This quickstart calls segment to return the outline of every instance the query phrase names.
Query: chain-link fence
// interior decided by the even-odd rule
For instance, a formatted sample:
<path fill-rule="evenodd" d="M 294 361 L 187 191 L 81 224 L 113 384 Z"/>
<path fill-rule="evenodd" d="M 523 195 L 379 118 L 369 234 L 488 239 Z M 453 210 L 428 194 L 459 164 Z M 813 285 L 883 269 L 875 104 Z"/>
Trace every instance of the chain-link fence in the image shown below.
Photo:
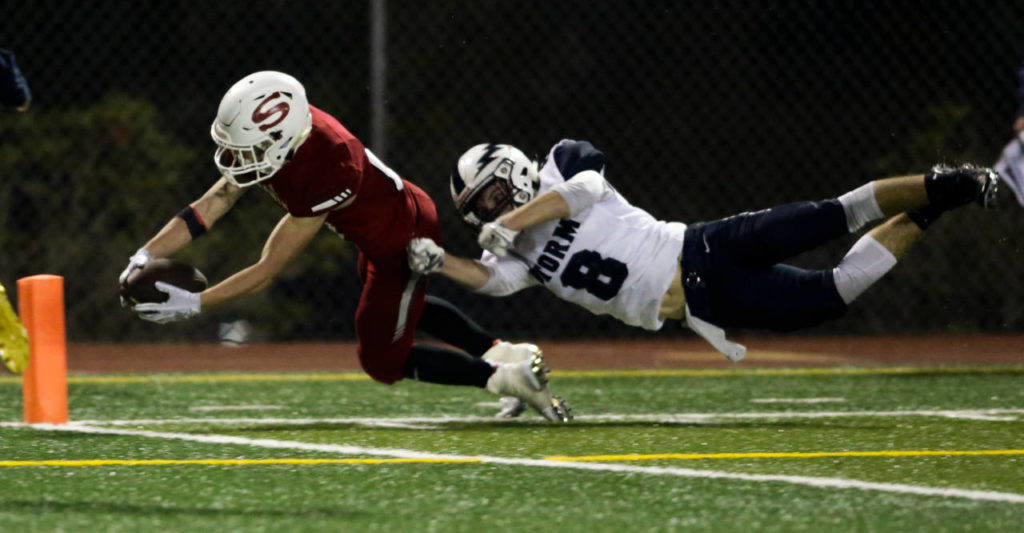
<path fill-rule="evenodd" d="M 422 186 L 437 201 L 449 248 L 463 256 L 477 253 L 472 233 L 458 221 L 447 195 L 447 175 L 461 151 L 481 141 L 511 142 L 540 157 L 560 138 L 588 139 L 608 156 L 607 178 L 630 200 L 660 218 L 690 223 L 790 201 L 833 197 L 871 179 L 923 171 L 936 161 L 992 163 L 1009 136 L 1016 109 L 1016 74 L 1024 55 L 1024 2 L 1000 0 L 711 2 L 498 0 L 288 2 L 248 0 L 142 2 L 44 0 L 5 5 L 0 23 L 0 45 L 16 52 L 36 99 L 29 113 L 0 115 L 0 280 L 13 292 L 17 277 L 46 272 L 66 276 L 69 334 L 72 340 L 215 338 L 218 324 L 242 318 L 253 322 L 257 340 L 349 339 L 359 288 L 352 249 L 325 231 L 270 290 L 180 324 L 160 328 L 119 309 L 115 280 L 130 254 L 187 202 L 199 196 L 216 179 L 208 128 L 224 90 L 248 72 L 265 69 L 287 71 L 305 83 L 311 102 L 333 114 L 403 176 Z M 1009 201 L 999 213 L 967 208 L 942 218 L 895 272 L 859 300 L 847 318 L 810 333 L 1024 332 L 1023 211 Z M 538 289 L 500 300 L 477 296 L 438 278 L 431 292 L 450 299 L 499 334 L 540 338 L 650 335 L 573 307 Z M 218 281 L 255 260 L 281 211 L 267 198 L 251 193 L 213 231 L 180 254 Z M 802 266 L 832 267 L 853 241 L 853 237 L 797 259 Z M 659 335 L 683 335 L 671 326 Z"/>

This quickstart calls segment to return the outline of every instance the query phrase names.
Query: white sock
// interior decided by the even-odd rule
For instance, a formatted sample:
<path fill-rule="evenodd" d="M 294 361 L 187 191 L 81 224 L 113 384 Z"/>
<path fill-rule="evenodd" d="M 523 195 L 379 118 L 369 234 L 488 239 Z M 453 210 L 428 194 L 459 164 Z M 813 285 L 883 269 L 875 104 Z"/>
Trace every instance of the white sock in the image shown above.
<path fill-rule="evenodd" d="M 896 257 L 880 243 L 869 235 L 864 235 L 852 247 L 837 267 L 833 269 L 833 277 L 837 290 L 845 303 L 849 304 L 896 265 L 897 261 Z"/>
<path fill-rule="evenodd" d="M 851 233 L 856 232 L 870 222 L 882 219 L 884 216 L 877 202 L 874 192 L 874 182 L 870 182 L 842 195 L 838 199 L 842 206 L 846 217 L 848 228 Z"/>

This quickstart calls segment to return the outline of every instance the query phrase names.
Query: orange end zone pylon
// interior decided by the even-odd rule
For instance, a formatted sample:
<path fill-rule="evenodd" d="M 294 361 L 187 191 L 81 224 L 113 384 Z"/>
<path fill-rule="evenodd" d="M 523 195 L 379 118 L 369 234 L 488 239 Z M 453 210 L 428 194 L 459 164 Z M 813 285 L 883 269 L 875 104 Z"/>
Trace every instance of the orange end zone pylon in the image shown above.
<path fill-rule="evenodd" d="M 63 277 L 51 275 L 35 275 L 18 280 L 18 300 L 19 314 L 28 334 L 30 349 L 30 361 L 23 378 L 24 417 L 26 423 L 50 423 L 59 424 L 68 422 L 66 344 Z"/>

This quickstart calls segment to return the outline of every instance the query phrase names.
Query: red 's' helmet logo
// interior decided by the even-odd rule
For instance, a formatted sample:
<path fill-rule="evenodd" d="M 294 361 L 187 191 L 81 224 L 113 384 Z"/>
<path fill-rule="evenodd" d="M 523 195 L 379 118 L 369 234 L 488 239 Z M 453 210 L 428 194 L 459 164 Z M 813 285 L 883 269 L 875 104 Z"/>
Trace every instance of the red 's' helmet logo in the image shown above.
<path fill-rule="evenodd" d="M 290 111 L 290 106 L 286 100 L 274 102 L 281 94 L 280 92 L 274 92 L 263 100 L 254 110 L 251 117 L 253 122 L 259 125 L 259 131 L 265 131 L 281 123 L 287 116 Z M 271 121 L 264 123 L 266 121 L 274 117 Z"/>

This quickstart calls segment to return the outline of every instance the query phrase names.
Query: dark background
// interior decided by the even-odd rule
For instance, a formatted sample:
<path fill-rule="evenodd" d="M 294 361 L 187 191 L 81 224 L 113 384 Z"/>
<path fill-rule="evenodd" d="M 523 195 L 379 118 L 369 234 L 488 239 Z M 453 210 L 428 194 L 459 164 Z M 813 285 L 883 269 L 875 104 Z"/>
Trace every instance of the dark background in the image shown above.
<path fill-rule="evenodd" d="M 75 341 L 213 339 L 221 322 L 249 319 L 257 340 L 351 339 L 358 288 L 352 249 L 325 231 L 269 291 L 164 328 L 140 321 L 118 306 L 115 280 L 130 255 L 180 208 L 217 180 L 208 130 L 223 92 L 240 77 L 263 68 L 289 72 L 305 84 L 311 102 L 335 115 L 395 170 L 431 193 L 438 205 L 449 248 L 461 255 L 476 255 L 474 236 L 457 220 L 447 192 L 447 175 L 461 151 L 482 141 L 509 142 L 540 158 L 561 138 L 588 139 L 608 156 L 607 177 L 631 202 L 666 220 L 695 222 L 796 200 L 834 197 L 873 178 L 922 172 L 936 162 L 992 163 L 1012 134 L 1019 66 L 1024 58 L 1024 1 L 979 1 L 476 1 L 387 1 L 385 136 L 378 147 L 371 140 L 370 2 L 366 1 L 40 1 L 5 5 L 0 13 L 0 46 L 14 50 L 34 92 L 33 110 L 0 118 L 0 279 L 13 294 L 16 278 L 41 272 L 66 276 L 69 337 Z M 891 275 L 862 297 L 844 320 L 808 330 L 812 334 L 921 333 L 1018 333 L 1024 331 L 1021 211 L 1008 197 L 998 213 L 969 208 L 944 216 Z M 498 334 L 539 338 L 668 337 L 688 334 L 674 324 L 655 334 L 587 313 L 538 289 L 500 300 L 477 296 L 437 278 L 431 292 L 451 299 Z M 250 192 L 216 229 L 181 254 L 216 282 L 257 259 L 264 239 L 282 213 L 265 195 Z M 834 267 L 856 236 L 852 236 L 794 261 L 803 267 Z"/>

